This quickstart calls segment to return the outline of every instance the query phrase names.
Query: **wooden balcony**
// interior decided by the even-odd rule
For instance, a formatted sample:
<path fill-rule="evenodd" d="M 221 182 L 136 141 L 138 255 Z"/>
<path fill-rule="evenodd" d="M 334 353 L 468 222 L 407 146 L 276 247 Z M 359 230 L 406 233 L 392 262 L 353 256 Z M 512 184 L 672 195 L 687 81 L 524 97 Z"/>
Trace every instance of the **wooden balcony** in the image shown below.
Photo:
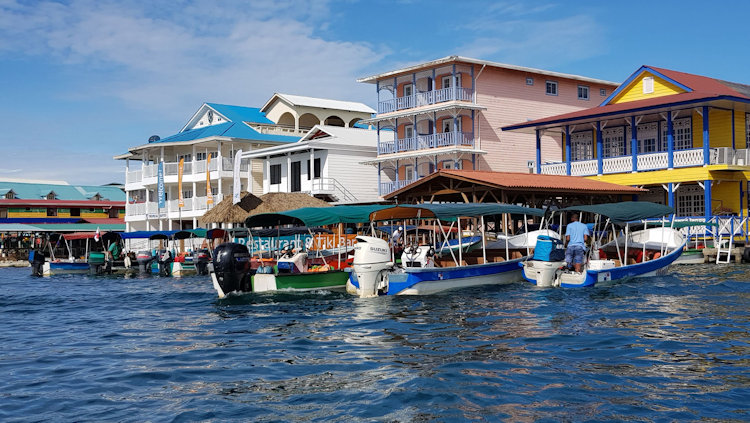
<path fill-rule="evenodd" d="M 470 147 L 474 147 L 475 143 L 474 134 L 470 132 L 446 132 L 423 135 L 419 135 L 408 138 L 396 139 L 395 141 L 379 142 L 378 147 L 378 154 L 389 154 L 403 152 L 425 150 L 436 148 L 453 146 Z"/>
<path fill-rule="evenodd" d="M 378 102 L 378 114 L 386 113 L 444 102 L 453 101 L 461 101 L 474 102 L 474 95 L 472 89 L 457 87 L 426 91 L 428 92 L 419 92 L 409 96 L 398 97 L 388 100 Z"/>

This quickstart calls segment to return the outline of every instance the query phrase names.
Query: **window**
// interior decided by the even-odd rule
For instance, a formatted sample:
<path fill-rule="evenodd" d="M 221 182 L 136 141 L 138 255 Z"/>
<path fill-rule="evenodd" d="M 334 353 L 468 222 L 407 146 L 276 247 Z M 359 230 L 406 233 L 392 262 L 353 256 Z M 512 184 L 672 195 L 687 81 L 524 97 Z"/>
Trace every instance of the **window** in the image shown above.
<path fill-rule="evenodd" d="M 185 162 L 192 161 L 192 154 L 186 154 L 182 155 L 178 155 L 178 163 L 180 159 L 184 159 Z"/>
<path fill-rule="evenodd" d="M 654 78 L 652 77 L 644 77 L 642 81 L 643 94 L 650 94 L 654 92 Z"/>
<path fill-rule="evenodd" d="M 56 198 L 56 196 L 54 192 L 50 192 L 46 197 L 47 200 L 55 200 Z"/>
<path fill-rule="evenodd" d="M 590 87 L 586 86 L 579 85 L 577 90 L 578 94 L 578 99 L 581 100 L 589 100 L 589 88 Z"/>
<path fill-rule="evenodd" d="M 674 148 L 676 150 L 692 149 L 692 119 L 688 117 L 688 118 L 677 119 L 673 120 L 673 126 Z M 662 121 L 661 124 L 661 131 L 662 137 L 661 141 L 662 151 L 668 150 L 668 125 L 666 121 Z"/>
<path fill-rule="evenodd" d="M 549 95 L 557 96 L 558 94 L 558 86 L 557 82 L 551 81 L 546 81 L 546 94 Z"/>
<path fill-rule="evenodd" d="M 625 148 L 624 127 L 614 127 L 602 130 L 603 146 L 603 157 L 616 157 L 625 155 Z"/>
<path fill-rule="evenodd" d="M 6 208 L 0 208 L 0 219 L 4 218 L 8 218 L 8 209 Z"/>
<path fill-rule="evenodd" d="M 676 216 L 680 217 L 691 216 L 705 216 L 704 191 L 697 185 L 682 185 L 675 193 L 675 206 Z"/>
<path fill-rule="evenodd" d="M 413 84 L 404 84 L 403 89 L 403 96 L 405 97 L 414 95 L 413 94 Z"/>
<path fill-rule="evenodd" d="M 413 165 L 405 165 L 404 168 L 404 179 L 407 181 L 411 181 L 415 180 L 414 173 L 414 169 Z"/>
<path fill-rule="evenodd" d="M 413 125 L 405 125 L 404 128 L 404 138 L 409 139 L 407 138 L 412 138 L 414 135 L 414 129 Z"/>
<path fill-rule="evenodd" d="M 533 77 L 526 77 L 526 85 L 531 86 L 533 86 L 534 82 L 534 81 Z"/>
<path fill-rule="evenodd" d="M 659 140 L 658 122 L 652 122 L 650 123 L 642 124 L 637 126 L 637 153 L 639 154 L 664 151 L 666 146 L 666 139 L 663 144 Z M 629 126 L 628 125 L 627 130 L 626 154 L 631 154 L 631 144 L 632 134 Z"/>
<path fill-rule="evenodd" d="M 281 183 L 281 164 L 276 164 L 274 165 L 270 165 L 270 184 L 272 185 L 276 185 Z"/>
<path fill-rule="evenodd" d="M 108 217 L 111 218 L 118 218 L 119 216 L 119 210 L 113 207 L 108 210 Z"/>
<path fill-rule="evenodd" d="M 57 209 L 55 208 L 47 208 L 47 214 L 45 214 L 49 217 L 53 217 L 57 216 Z"/>
<path fill-rule="evenodd" d="M 188 199 L 193 197 L 193 193 L 192 190 L 186 190 L 184 191 L 183 192 L 183 199 Z"/>
<path fill-rule="evenodd" d="M 593 158 L 593 131 L 582 131 L 582 132 L 571 133 L 571 161 L 585 160 L 589 160 Z"/>
<path fill-rule="evenodd" d="M 11 190 L 12 191 L 8 191 L 5 195 L 5 199 L 15 199 L 15 193 Z"/>
<path fill-rule="evenodd" d="M 201 160 L 206 160 L 207 158 L 207 156 L 206 152 L 197 152 L 196 155 L 196 160 L 200 161 Z M 210 152 L 208 155 L 210 155 L 212 159 L 214 159 L 218 157 L 218 152 Z"/>
<path fill-rule="evenodd" d="M 449 132 L 453 132 L 453 124 L 454 122 L 452 118 L 447 118 L 442 121 L 442 132 L 446 133 Z M 458 132 L 461 132 L 461 119 L 460 117 L 456 120 L 457 124 L 457 128 L 456 128 Z"/>
<path fill-rule="evenodd" d="M 321 176 L 321 160 L 320 158 L 316 158 L 314 161 L 314 178 L 320 178 Z"/>
<path fill-rule="evenodd" d="M 447 75 L 449 76 L 444 76 L 441 78 L 442 86 L 443 89 L 452 87 L 453 76 L 451 75 Z M 456 86 L 460 87 L 461 85 L 461 81 L 460 74 L 456 73 Z"/>
<path fill-rule="evenodd" d="M 604 96 L 603 97 L 607 95 L 607 90 L 604 88 L 602 88 L 598 91 L 600 91 L 600 96 Z"/>
<path fill-rule="evenodd" d="M 460 169 L 462 168 L 461 163 L 460 161 L 456 162 L 455 162 L 451 160 L 446 160 L 441 162 L 442 164 L 442 169 Z"/>
<path fill-rule="evenodd" d="M 80 217 L 81 209 L 79 208 L 71 208 L 69 212 L 70 216 L 73 217 Z"/>

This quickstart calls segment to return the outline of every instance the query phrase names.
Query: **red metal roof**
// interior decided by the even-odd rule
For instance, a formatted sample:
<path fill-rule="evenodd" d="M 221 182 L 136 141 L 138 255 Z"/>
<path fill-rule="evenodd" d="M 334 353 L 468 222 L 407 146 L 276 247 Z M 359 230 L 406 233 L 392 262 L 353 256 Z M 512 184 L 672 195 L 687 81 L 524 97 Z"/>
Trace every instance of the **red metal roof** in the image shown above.
<path fill-rule="evenodd" d="M 121 224 L 125 223 L 124 218 L 84 218 L 85 223 L 100 224 Z"/>
<path fill-rule="evenodd" d="M 460 179 L 473 183 L 514 191 L 561 193 L 604 194 L 636 194 L 648 192 L 644 189 L 611 183 L 575 176 L 567 176 L 510 172 L 477 171 L 471 170 L 449 170 L 441 169 L 415 182 L 389 194 L 383 198 L 388 199 L 392 198 L 419 185 L 440 177 L 444 177 Z"/>
<path fill-rule="evenodd" d="M 77 200 L 59 200 L 33 199 L 0 199 L 0 206 L 42 206 L 46 207 L 51 206 L 68 206 L 91 207 L 112 207 L 125 208 L 125 201 L 99 201 Z"/>

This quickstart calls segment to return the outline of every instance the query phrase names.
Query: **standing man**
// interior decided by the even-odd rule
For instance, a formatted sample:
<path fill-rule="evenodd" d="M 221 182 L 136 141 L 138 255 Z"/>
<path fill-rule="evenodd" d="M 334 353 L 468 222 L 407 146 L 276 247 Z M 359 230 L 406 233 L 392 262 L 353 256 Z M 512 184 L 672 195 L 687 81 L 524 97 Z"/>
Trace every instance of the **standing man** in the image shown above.
<path fill-rule="evenodd" d="M 567 226 L 565 236 L 567 247 L 566 249 L 565 260 L 569 267 L 572 263 L 576 272 L 581 273 L 585 252 L 585 242 L 587 241 L 590 234 L 587 226 L 579 221 L 579 215 L 574 213 L 570 217 L 570 222 Z"/>

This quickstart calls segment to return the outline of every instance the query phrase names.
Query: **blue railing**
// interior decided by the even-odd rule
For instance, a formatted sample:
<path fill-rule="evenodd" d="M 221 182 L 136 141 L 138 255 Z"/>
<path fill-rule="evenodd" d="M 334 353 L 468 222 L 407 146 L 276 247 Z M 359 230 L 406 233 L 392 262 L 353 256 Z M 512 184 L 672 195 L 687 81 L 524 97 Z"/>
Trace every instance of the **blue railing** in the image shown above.
<path fill-rule="evenodd" d="M 415 151 L 434 148 L 454 146 L 471 147 L 473 148 L 475 143 L 473 132 L 446 132 L 423 135 L 418 135 L 413 137 L 397 139 L 394 141 L 381 141 L 378 145 L 378 154 L 388 154 L 409 151 Z"/>
<path fill-rule="evenodd" d="M 465 101 L 474 102 L 474 95 L 472 89 L 457 87 L 452 88 L 446 88 L 424 92 L 419 92 L 409 96 L 398 97 L 378 102 L 378 113 L 388 113 L 396 111 L 438 103 L 450 101 Z"/>

